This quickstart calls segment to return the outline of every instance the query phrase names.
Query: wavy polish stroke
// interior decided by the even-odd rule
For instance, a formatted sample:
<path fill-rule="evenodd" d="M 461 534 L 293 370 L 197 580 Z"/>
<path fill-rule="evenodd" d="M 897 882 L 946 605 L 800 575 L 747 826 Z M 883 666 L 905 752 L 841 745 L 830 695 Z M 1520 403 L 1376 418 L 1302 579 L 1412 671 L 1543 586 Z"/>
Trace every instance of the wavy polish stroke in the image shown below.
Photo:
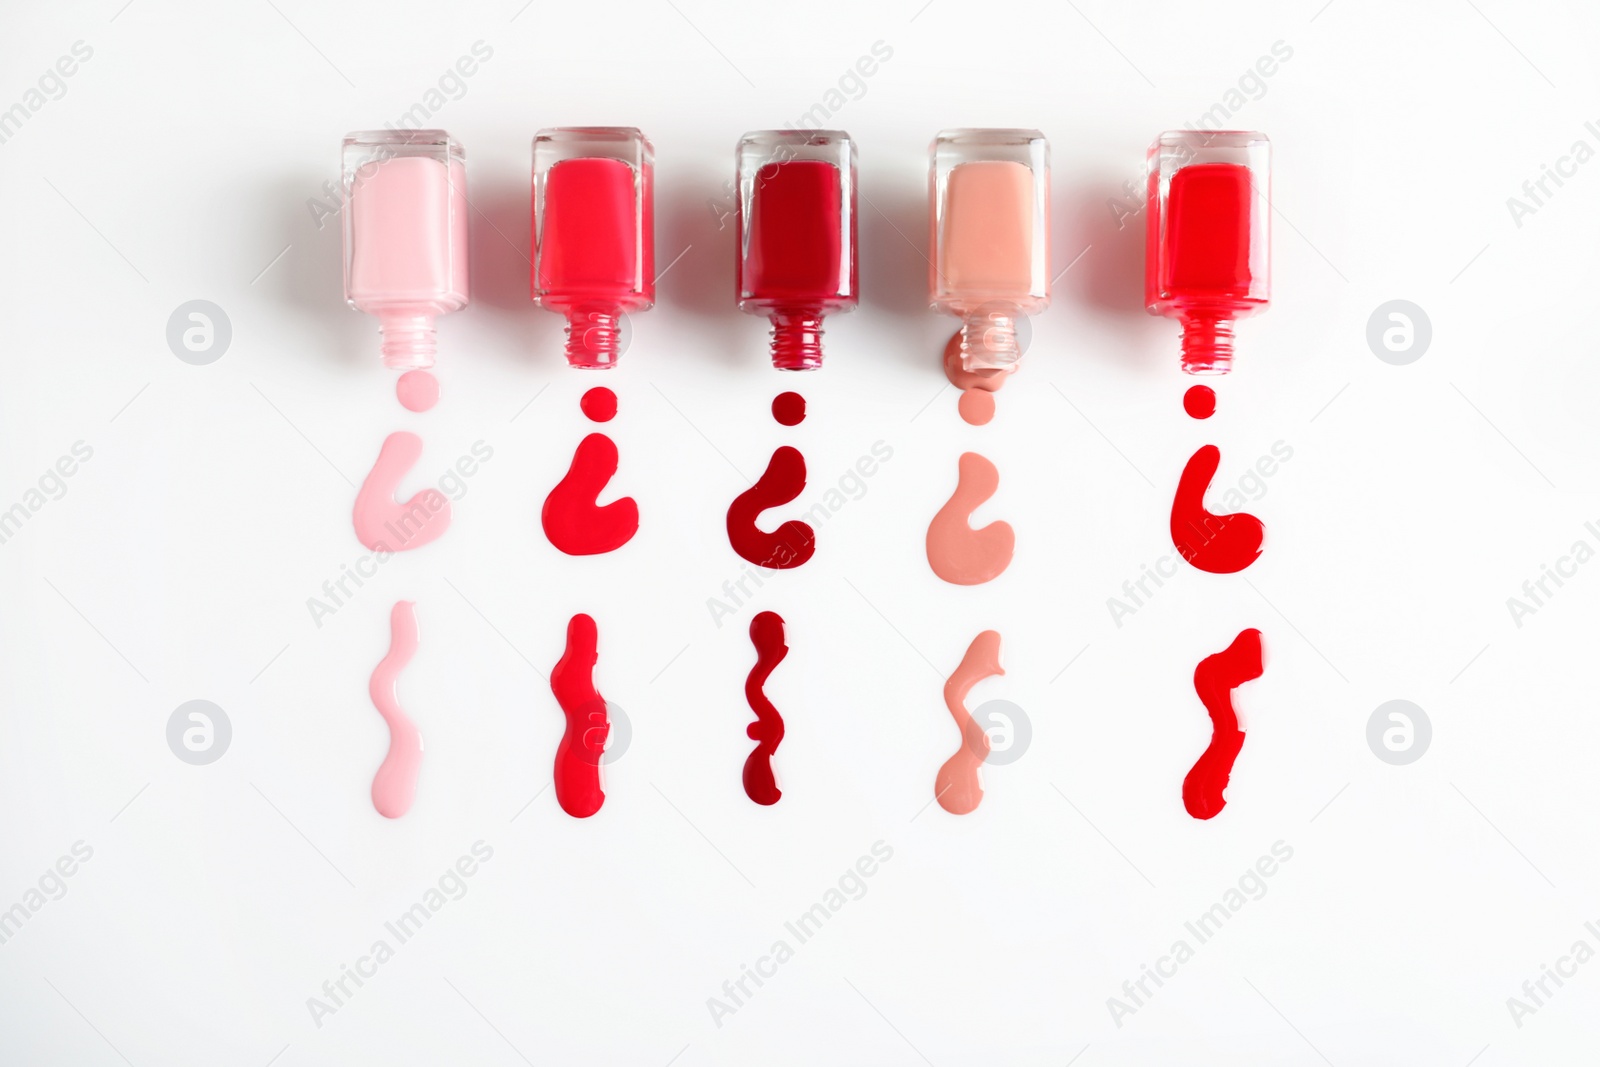
<path fill-rule="evenodd" d="M 566 718 L 566 726 L 555 756 L 554 781 L 557 800 L 564 811 L 575 818 L 586 818 L 596 813 L 605 801 L 601 778 L 601 765 L 610 725 L 605 701 L 594 684 L 593 673 L 597 660 L 597 628 L 593 617 L 581 613 L 573 616 L 568 625 L 565 651 L 550 674 L 551 689 Z"/>
<path fill-rule="evenodd" d="M 1232 693 L 1239 685 L 1262 676 L 1263 668 L 1261 633 L 1256 628 L 1242 630 L 1226 650 L 1207 657 L 1198 664 L 1194 673 L 1194 686 L 1211 719 L 1213 733 L 1210 743 L 1185 778 L 1182 792 L 1185 808 L 1192 817 L 1203 820 L 1212 818 L 1222 811 L 1226 803 L 1224 796 L 1234 763 L 1242 748 L 1244 733 L 1239 728 L 1237 715 L 1232 705 Z"/>
<path fill-rule="evenodd" d="M 945 811 L 962 816 L 976 809 L 984 796 L 978 769 L 990 754 L 990 739 L 965 706 L 966 698 L 975 684 L 987 678 L 1005 674 L 1000 662 L 1001 635 L 995 631 L 986 629 L 975 637 L 958 667 L 945 684 L 943 694 L 946 705 L 961 734 L 962 742 L 959 748 L 941 767 L 936 777 L 936 798 Z"/>
<path fill-rule="evenodd" d="M 418 632 L 413 601 L 399 601 L 393 607 L 391 613 L 391 640 L 389 649 L 370 676 L 369 695 L 390 731 L 390 746 L 372 782 L 371 795 L 375 809 L 383 816 L 393 819 L 405 815 L 413 804 L 419 774 L 423 748 L 419 730 L 400 705 L 397 690 L 398 677 L 414 656 L 418 646 Z"/>

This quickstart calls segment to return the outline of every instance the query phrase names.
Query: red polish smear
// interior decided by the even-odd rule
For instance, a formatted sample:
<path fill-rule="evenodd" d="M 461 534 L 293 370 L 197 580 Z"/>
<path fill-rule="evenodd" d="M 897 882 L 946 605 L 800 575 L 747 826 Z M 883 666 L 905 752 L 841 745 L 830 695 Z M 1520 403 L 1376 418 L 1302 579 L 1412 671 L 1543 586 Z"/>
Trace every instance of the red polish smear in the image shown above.
<path fill-rule="evenodd" d="M 741 557 L 757 565 L 773 569 L 792 569 L 800 566 L 811 558 L 815 550 L 815 533 L 811 526 L 798 520 L 785 521 L 770 534 L 758 528 L 755 522 L 763 511 L 794 501 L 806 486 L 806 466 L 802 454 L 793 447 L 783 446 L 775 450 L 766 469 L 756 484 L 737 497 L 730 506 L 727 515 L 727 528 L 730 544 Z"/>
<path fill-rule="evenodd" d="M 554 782 L 557 800 L 564 811 L 575 818 L 586 818 L 596 813 L 604 803 L 600 766 L 609 730 L 607 707 L 593 680 L 593 670 L 597 660 L 597 630 L 595 620 L 586 614 L 576 614 L 569 620 L 566 649 L 550 675 L 551 688 L 566 718 L 566 728 L 555 755 Z"/>
<path fill-rule="evenodd" d="M 1210 387 L 1203 385 L 1195 385 L 1187 390 L 1183 398 L 1183 405 L 1187 414 L 1196 419 L 1207 419 L 1214 413 L 1216 405 L 1216 399 L 1214 391 Z"/>
<path fill-rule="evenodd" d="M 1222 811 L 1226 803 L 1223 794 L 1229 783 L 1231 771 L 1244 741 L 1232 703 L 1232 692 L 1240 685 L 1261 676 L 1263 669 L 1261 631 L 1251 628 L 1241 631 L 1229 647 L 1202 660 L 1194 672 L 1194 688 L 1211 717 L 1213 732 L 1211 742 L 1185 778 L 1182 791 L 1185 808 L 1192 817 L 1203 820 L 1211 819 Z"/>
<path fill-rule="evenodd" d="M 804 397 L 793 391 L 779 394 L 772 403 L 772 414 L 776 421 L 785 426 L 794 426 L 803 421 L 806 415 L 806 403 Z"/>
<path fill-rule="evenodd" d="M 546 498 L 541 515 L 544 530 L 552 545 L 570 555 L 590 555 L 613 551 L 628 542 L 638 529 L 639 515 L 636 502 L 630 497 L 623 497 L 603 506 L 597 503 L 598 498 L 618 469 L 617 445 L 604 433 L 591 433 L 580 442 L 567 473 Z"/>
<path fill-rule="evenodd" d="M 1180 554 L 1198 569 L 1213 573 L 1234 573 L 1245 569 L 1260 555 L 1265 534 L 1264 525 L 1254 516 L 1245 512 L 1217 515 L 1205 510 L 1204 496 L 1220 463 L 1220 451 L 1216 446 L 1207 445 L 1197 450 L 1185 467 L 1174 499 L 1170 522 L 1171 537 Z"/>
<path fill-rule="evenodd" d="M 746 698 L 758 719 L 747 727 L 747 735 L 758 744 L 748 757 L 743 769 L 743 786 L 749 798 L 757 804 L 773 805 L 782 797 L 777 786 L 771 760 L 784 736 L 785 728 L 782 716 L 764 692 L 764 685 L 772 672 L 788 654 L 789 649 L 785 641 L 784 620 L 775 612 L 765 611 L 755 616 L 750 627 L 750 635 L 757 653 L 757 661 L 747 678 L 745 689 Z"/>
<path fill-rule="evenodd" d="M 618 407 L 617 397 L 611 389 L 604 387 L 595 387 L 585 392 L 580 400 L 580 407 L 584 415 L 594 422 L 607 422 L 615 417 Z"/>

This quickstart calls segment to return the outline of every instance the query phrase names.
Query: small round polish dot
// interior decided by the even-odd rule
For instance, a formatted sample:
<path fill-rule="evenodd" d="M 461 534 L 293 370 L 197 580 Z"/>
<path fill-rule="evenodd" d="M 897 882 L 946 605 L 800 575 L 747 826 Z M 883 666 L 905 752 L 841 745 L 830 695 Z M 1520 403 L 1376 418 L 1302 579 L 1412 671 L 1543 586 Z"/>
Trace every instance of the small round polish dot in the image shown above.
<path fill-rule="evenodd" d="M 1183 398 L 1183 406 L 1188 415 L 1196 419 L 1207 419 L 1214 413 L 1216 405 L 1215 393 L 1210 387 L 1202 385 L 1195 385 L 1186 391 Z"/>
<path fill-rule="evenodd" d="M 806 401 L 800 394 L 790 391 L 778 395 L 772 402 L 772 413 L 777 422 L 786 426 L 794 426 L 803 421 L 806 415 Z"/>
<path fill-rule="evenodd" d="M 994 393 L 978 388 L 972 388 L 963 391 L 958 402 L 958 412 L 964 421 L 972 425 L 984 425 L 990 422 L 995 414 L 996 404 Z"/>
<path fill-rule="evenodd" d="M 397 396 L 402 406 L 413 412 L 424 412 L 434 407 L 440 397 L 440 386 L 436 377 L 424 370 L 413 370 L 400 375 L 396 387 Z"/>
<path fill-rule="evenodd" d="M 607 422 L 616 416 L 618 405 L 617 397 L 613 391 L 605 387 L 595 387 L 585 392 L 580 401 L 581 411 L 593 422 Z"/>

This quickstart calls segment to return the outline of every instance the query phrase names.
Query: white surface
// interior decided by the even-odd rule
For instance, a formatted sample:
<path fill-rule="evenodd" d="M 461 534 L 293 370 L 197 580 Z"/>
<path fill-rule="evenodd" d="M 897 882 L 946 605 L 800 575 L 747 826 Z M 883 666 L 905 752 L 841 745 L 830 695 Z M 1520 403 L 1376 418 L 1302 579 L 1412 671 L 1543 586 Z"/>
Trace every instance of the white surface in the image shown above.
<path fill-rule="evenodd" d="M 1597 520 L 1594 325 L 1600 165 L 1587 164 L 1518 228 L 1505 201 L 1582 138 L 1595 148 L 1595 10 L 1579 3 L 1468 3 L 932 4 L 534 3 L 314 3 L 6 4 L 0 107 L 82 39 L 94 55 L 0 150 L 7 384 L 0 392 L 0 508 L 81 439 L 95 455 L 0 551 L 0 909 L 81 839 L 94 855 L 0 952 L 0 1061 L 9 1064 L 875 1064 L 1572 1064 L 1592 1062 L 1600 964 L 1587 965 L 1519 1028 L 1505 1003 L 1598 919 L 1593 628 L 1600 568 L 1587 566 L 1519 629 L 1504 603 Z M 657 146 L 659 263 L 673 266 L 616 374 L 621 489 L 640 500 L 642 532 L 615 556 L 568 560 L 542 539 L 537 511 L 586 427 L 575 401 L 595 380 L 562 366 L 558 320 L 525 302 L 529 141 L 541 125 L 638 124 Z M 1239 363 L 1207 425 L 1182 417 L 1177 328 L 1140 311 L 1141 228 L 1116 229 L 1107 205 L 1157 132 L 1203 115 L 1279 40 L 1294 52 L 1232 121 L 1275 139 L 1275 306 L 1241 329 Z M 480 39 L 494 54 L 434 118 L 467 145 L 473 203 L 473 306 L 441 322 L 443 403 L 422 418 L 398 409 L 372 321 L 341 306 L 336 226 L 318 231 L 305 204 L 336 171 L 340 135 L 398 118 Z M 991 427 L 960 424 L 935 358 L 951 326 L 923 309 L 926 143 L 941 126 L 1038 125 L 1054 145 L 1054 269 L 1075 258 Z M 881 39 L 894 53 L 833 119 L 861 143 L 863 308 L 829 321 L 826 370 L 796 383 L 766 366 L 763 323 L 733 311 L 731 234 L 713 214 L 739 133 L 799 118 Z M 820 532 L 819 554 L 718 629 L 705 603 L 742 570 L 721 532 L 725 506 L 783 441 L 803 447 L 813 478 L 798 514 L 881 439 L 894 456 Z M 1245 576 L 1181 575 L 1119 629 L 1105 600 L 1171 548 L 1165 518 L 1180 465 L 1200 442 L 1220 444 L 1228 485 L 1280 439 L 1294 449 L 1258 503 L 1270 546 Z M 318 630 L 305 601 L 361 554 L 348 521 L 354 492 L 388 430 L 426 436 L 417 489 L 481 439 L 494 449 L 437 545 L 397 560 Z M 569 820 L 545 788 L 562 721 L 544 681 L 573 610 L 601 620 L 600 685 L 635 728 L 598 818 Z M 940 682 L 982 627 L 1001 630 L 1007 674 L 974 692 L 1027 708 L 1035 739 L 1021 761 L 985 771 L 987 799 L 963 820 L 924 805 L 955 740 Z M 1248 734 L 1225 814 L 1205 825 L 1184 815 L 1178 786 L 1209 735 L 1189 674 L 1247 624 L 1266 632 L 1267 673 L 1239 694 Z M 995 459 L 1003 486 L 986 512 L 1017 527 L 1016 563 L 990 587 L 954 589 L 928 572 L 921 539 L 966 447 Z M 416 599 L 423 643 L 402 692 L 428 743 L 416 809 L 390 824 L 366 798 L 387 738 L 365 690 L 400 597 Z M 790 727 L 778 758 L 786 797 L 769 811 L 741 795 L 749 615 L 763 607 L 787 617 L 794 651 L 770 685 Z M 1280 839 L 1295 852 L 1253 901 L 1119 1029 L 1107 1003 Z M 480 839 L 494 858 L 320 1029 L 305 1004 Z M 716 1026 L 706 1005 L 880 839 L 894 858 L 736 1014 Z M 1413 766 L 1384 765 L 1364 741 L 1373 708 L 1403 696 L 1431 714 L 1434 746 Z M 181 364 L 163 340 L 168 314 L 195 297 L 226 308 L 235 338 L 215 365 Z M 235 737 L 219 763 L 191 768 L 166 748 L 167 716 L 195 697 L 226 708 Z M 1410 367 L 1380 363 L 1363 337 L 1373 308 L 1400 297 L 1428 310 L 1434 345 Z M 766 414 L 775 391 L 799 385 L 812 416 L 790 431 Z"/>

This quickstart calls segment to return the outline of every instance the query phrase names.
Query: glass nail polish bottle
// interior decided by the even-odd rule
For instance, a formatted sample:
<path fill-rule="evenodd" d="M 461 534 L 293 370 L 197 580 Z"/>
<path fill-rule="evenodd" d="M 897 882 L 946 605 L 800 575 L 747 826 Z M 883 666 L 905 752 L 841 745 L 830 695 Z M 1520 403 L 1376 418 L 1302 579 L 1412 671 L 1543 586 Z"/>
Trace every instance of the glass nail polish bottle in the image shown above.
<path fill-rule="evenodd" d="M 1021 356 L 1017 335 L 1017 320 L 1048 308 L 1049 148 L 1041 132 L 1028 129 L 954 129 L 941 132 L 932 143 L 930 171 L 930 296 L 932 307 L 961 319 L 961 360 L 967 371 L 1012 369 Z"/>
<path fill-rule="evenodd" d="M 768 316 L 772 324 L 771 359 L 779 370 L 814 370 L 822 364 L 822 324 L 825 314 L 853 309 L 858 302 L 855 145 L 845 132 L 832 130 L 770 130 L 748 133 L 738 142 L 737 155 L 739 244 L 737 267 L 738 300 L 741 311 Z"/>
<path fill-rule="evenodd" d="M 1148 312 L 1178 319 L 1182 325 L 1182 366 L 1189 374 L 1223 374 L 1231 370 L 1235 320 L 1266 309 L 1269 299 L 1270 147 L 1267 137 L 1256 132 L 1188 130 L 1164 132 L 1149 149 L 1146 267 L 1146 301 Z"/>
<path fill-rule="evenodd" d="M 564 314 L 568 319 L 565 355 L 572 368 L 593 369 L 613 367 L 620 357 L 622 316 L 651 308 L 655 295 L 653 204 L 653 149 L 640 130 L 628 126 L 542 129 L 533 141 L 533 261 L 530 292 L 537 305 Z"/>
<path fill-rule="evenodd" d="M 461 145 L 442 130 L 385 130 L 347 134 L 342 145 L 344 290 L 348 306 L 378 316 L 384 365 L 399 371 L 432 367 L 436 350 L 435 318 L 468 304 L 468 239 L 464 155 Z"/>

